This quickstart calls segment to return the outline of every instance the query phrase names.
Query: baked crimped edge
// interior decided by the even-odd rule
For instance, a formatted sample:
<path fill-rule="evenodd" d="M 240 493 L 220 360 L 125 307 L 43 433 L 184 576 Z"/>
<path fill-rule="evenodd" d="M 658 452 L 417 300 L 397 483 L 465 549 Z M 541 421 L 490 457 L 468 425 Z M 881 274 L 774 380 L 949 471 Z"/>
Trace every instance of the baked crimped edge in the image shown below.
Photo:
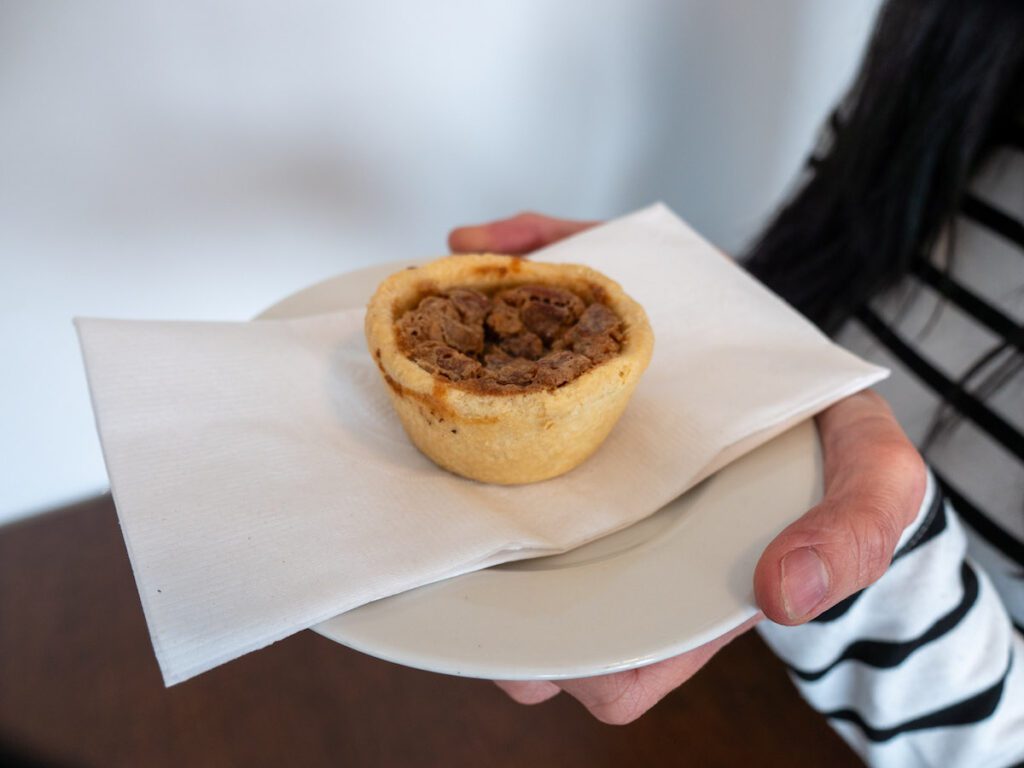
<path fill-rule="evenodd" d="M 365 325 L 368 347 L 389 390 L 391 400 L 411 441 L 437 464 L 460 475 L 484 482 L 507 484 L 535 482 L 557 476 L 577 466 L 599 447 L 622 413 L 653 352 L 653 334 L 643 307 L 626 295 L 619 284 L 600 273 L 582 265 L 535 262 L 507 255 L 479 254 L 442 257 L 427 264 L 397 272 L 383 281 L 368 304 Z M 396 320 L 426 294 L 463 286 L 485 291 L 527 283 L 547 283 L 592 296 L 596 291 L 624 323 L 625 338 L 619 354 L 559 388 L 506 394 L 472 392 L 430 374 L 402 353 L 396 331 Z"/>

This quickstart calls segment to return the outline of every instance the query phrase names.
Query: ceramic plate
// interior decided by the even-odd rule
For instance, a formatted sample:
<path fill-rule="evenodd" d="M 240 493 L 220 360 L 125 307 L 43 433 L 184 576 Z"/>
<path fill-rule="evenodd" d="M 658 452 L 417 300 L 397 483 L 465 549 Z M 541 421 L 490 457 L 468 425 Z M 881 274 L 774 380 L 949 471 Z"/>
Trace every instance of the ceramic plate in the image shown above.
<path fill-rule="evenodd" d="M 436 672 L 492 679 L 554 679 L 590 676 L 640 667 L 692 649 L 737 626 L 755 613 L 751 576 L 761 551 L 774 535 L 815 503 L 821 496 L 821 462 L 814 422 L 805 422 L 734 462 L 648 518 L 624 530 L 562 555 L 510 563 L 429 585 L 352 610 L 314 627 L 318 633 L 352 648 L 394 662 Z M 265 312 L 261 317 L 298 317 L 365 305 L 380 280 L 409 263 L 395 263 L 372 267 L 333 278 L 292 295 Z"/>

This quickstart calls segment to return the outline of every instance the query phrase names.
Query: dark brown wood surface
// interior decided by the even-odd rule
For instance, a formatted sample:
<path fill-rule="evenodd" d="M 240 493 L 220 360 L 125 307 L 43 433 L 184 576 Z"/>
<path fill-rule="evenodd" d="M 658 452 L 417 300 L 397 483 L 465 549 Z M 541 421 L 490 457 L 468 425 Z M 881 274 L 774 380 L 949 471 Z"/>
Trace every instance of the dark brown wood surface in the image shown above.
<path fill-rule="evenodd" d="M 112 503 L 105 497 L 0 529 L 0 755 L 16 753 L 44 764 L 83 766 L 503 766 L 730 766 L 859 766 L 859 761 L 794 691 L 782 667 L 753 632 L 721 652 L 703 671 L 637 722 L 623 727 L 601 725 L 565 695 L 533 708 L 514 704 L 488 682 L 437 675 L 392 665 L 342 647 L 307 631 L 173 688 L 164 690 L 152 651 Z"/>

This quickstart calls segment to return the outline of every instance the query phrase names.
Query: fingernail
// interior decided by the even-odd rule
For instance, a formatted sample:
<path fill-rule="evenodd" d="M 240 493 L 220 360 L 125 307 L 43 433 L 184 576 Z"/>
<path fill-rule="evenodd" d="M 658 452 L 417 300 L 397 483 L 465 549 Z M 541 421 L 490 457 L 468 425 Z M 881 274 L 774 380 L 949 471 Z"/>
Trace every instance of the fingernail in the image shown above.
<path fill-rule="evenodd" d="M 829 587 L 829 575 L 821 558 L 813 548 L 807 547 L 791 551 L 781 560 L 782 594 L 785 611 L 790 620 L 797 620 L 809 614 L 827 595 Z"/>

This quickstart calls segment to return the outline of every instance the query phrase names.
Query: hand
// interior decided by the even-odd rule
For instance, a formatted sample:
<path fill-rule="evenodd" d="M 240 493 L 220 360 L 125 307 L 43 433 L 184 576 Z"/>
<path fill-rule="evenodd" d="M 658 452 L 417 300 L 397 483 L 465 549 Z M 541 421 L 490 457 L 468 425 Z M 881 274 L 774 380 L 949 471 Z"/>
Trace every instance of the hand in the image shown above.
<path fill-rule="evenodd" d="M 554 218 L 534 213 L 521 213 L 516 216 L 491 223 L 457 228 L 449 234 L 448 243 L 452 253 L 481 253 L 485 252 L 524 255 L 575 234 L 598 225 L 599 221 L 577 221 Z"/>
<path fill-rule="evenodd" d="M 603 676 L 553 682 L 549 681 L 495 681 L 514 700 L 523 704 L 537 704 L 552 698 L 563 690 L 578 700 L 597 719 L 608 724 L 626 724 L 638 718 L 669 693 L 684 683 L 700 670 L 721 648 L 756 625 L 764 617 L 760 613 L 726 634 L 694 650 L 648 666 Z"/>
<path fill-rule="evenodd" d="M 926 475 L 923 460 L 897 423 L 885 400 L 872 391 L 863 391 L 838 402 L 815 417 L 824 456 L 825 492 L 821 502 L 784 530 L 765 549 L 754 572 L 754 592 L 762 613 L 725 635 L 686 654 L 638 669 L 600 677 L 560 681 L 497 682 L 514 700 L 528 705 L 544 701 L 564 690 L 582 703 L 599 720 L 617 725 L 631 722 L 692 676 L 731 640 L 753 627 L 763 617 L 788 626 L 804 623 L 878 579 L 887 569 L 902 531 L 917 515 L 925 493 Z M 448 239 L 453 252 L 495 252 L 525 254 L 596 225 L 598 222 L 559 220 L 530 212 L 512 218 L 453 230 Z"/>

